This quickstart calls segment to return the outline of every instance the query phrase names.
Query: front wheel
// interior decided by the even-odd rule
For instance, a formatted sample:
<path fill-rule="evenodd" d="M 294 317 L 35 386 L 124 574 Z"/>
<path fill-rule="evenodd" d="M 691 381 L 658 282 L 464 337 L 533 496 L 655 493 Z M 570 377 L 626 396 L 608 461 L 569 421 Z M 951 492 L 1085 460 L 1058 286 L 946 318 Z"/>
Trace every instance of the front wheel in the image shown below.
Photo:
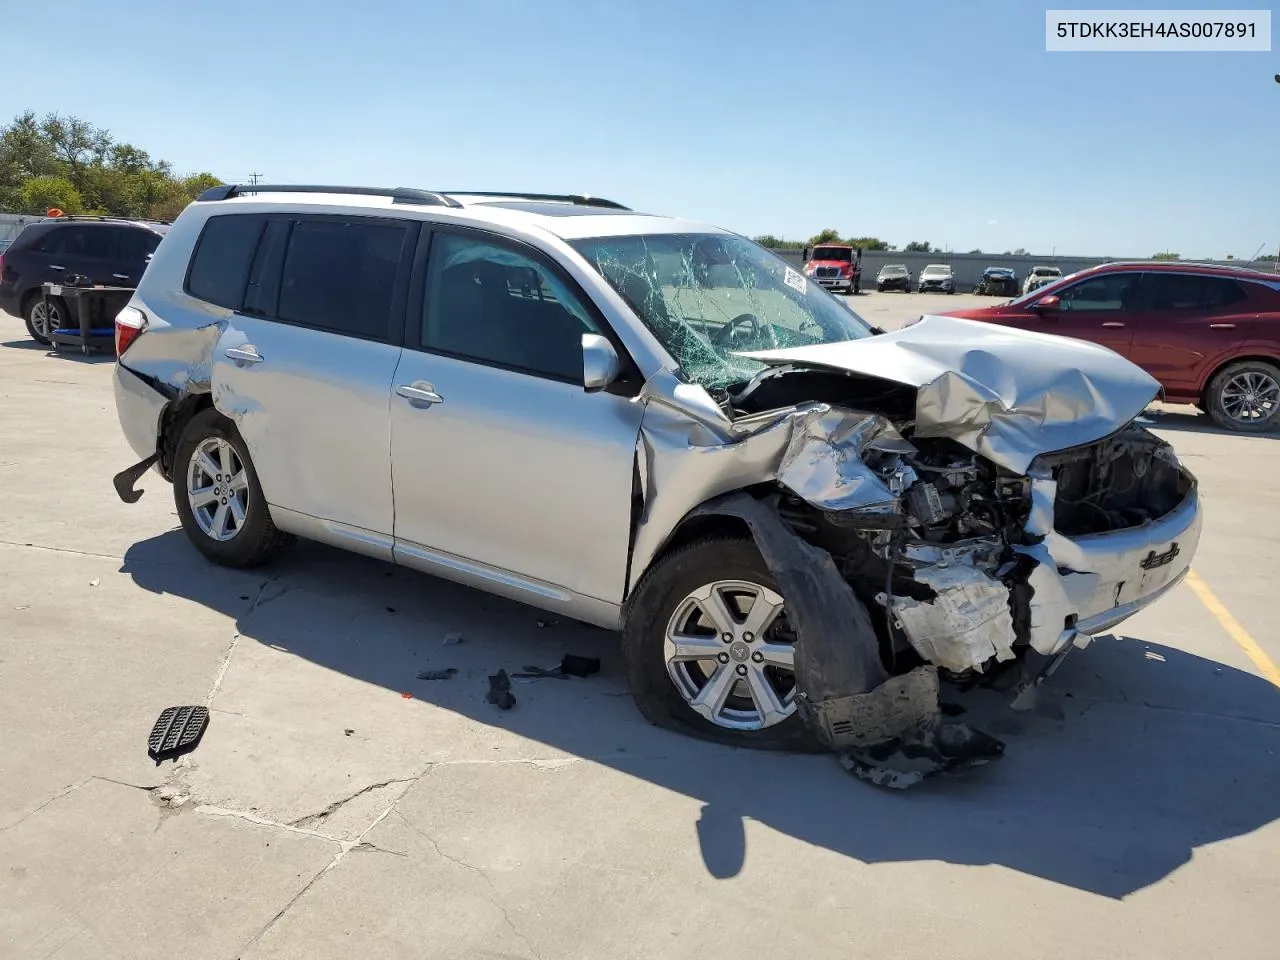
<path fill-rule="evenodd" d="M 1269 431 L 1280 425 L 1280 368 L 1263 361 L 1241 361 L 1227 366 L 1213 377 L 1206 392 L 1205 407 L 1212 421 L 1218 426 L 1232 431 L 1258 433 Z"/>
<path fill-rule="evenodd" d="M 211 407 L 196 415 L 185 428 L 177 446 L 173 468 L 173 485 L 176 509 L 183 528 L 195 546 L 212 562 L 229 567 L 251 567 L 268 561 L 292 539 L 276 528 L 242 437 L 234 425 Z"/>
<path fill-rule="evenodd" d="M 656 725 L 722 743 L 766 749 L 808 750 L 816 746 L 797 711 L 795 671 L 795 634 L 788 621 L 785 602 L 752 540 L 715 536 L 676 549 L 657 562 L 644 577 L 627 606 L 623 631 L 623 648 L 630 689 L 643 716 Z"/>

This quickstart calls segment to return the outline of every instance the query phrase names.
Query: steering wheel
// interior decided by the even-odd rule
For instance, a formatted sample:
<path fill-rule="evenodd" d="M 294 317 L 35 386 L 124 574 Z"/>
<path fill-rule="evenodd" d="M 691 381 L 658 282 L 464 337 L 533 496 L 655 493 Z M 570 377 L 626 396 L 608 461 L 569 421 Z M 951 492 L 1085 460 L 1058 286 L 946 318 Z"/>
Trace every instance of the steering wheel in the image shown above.
<path fill-rule="evenodd" d="M 733 339 L 736 328 L 745 322 L 749 322 L 751 326 L 751 332 L 753 336 L 759 333 L 760 326 L 757 317 L 751 313 L 742 313 L 727 322 L 716 334 L 713 338 L 714 343 L 721 344 Z"/>

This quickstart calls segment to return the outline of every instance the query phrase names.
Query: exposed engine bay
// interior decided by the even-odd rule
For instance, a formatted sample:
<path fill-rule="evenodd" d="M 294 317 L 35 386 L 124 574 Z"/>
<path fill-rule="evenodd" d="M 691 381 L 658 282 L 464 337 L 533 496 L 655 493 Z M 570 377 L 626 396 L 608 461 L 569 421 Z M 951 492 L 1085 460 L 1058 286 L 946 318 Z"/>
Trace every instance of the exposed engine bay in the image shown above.
<path fill-rule="evenodd" d="M 848 376 L 782 370 L 757 378 L 739 393 L 720 398 L 730 416 L 748 416 L 796 390 L 802 380 L 809 399 L 816 393 L 875 404 L 899 414 L 893 419 L 832 406 L 846 415 L 879 421 L 876 435 L 860 450 L 862 464 L 888 494 L 859 508 L 832 510 L 787 487 L 787 470 L 780 472 L 779 514 L 799 536 L 829 552 L 863 603 L 883 614 L 878 618 L 882 655 L 892 670 L 929 662 L 953 674 L 980 673 L 999 662 L 1013 659 L 1031 643 L 1036 588 L 1032 574 L 1045 561 L 1032 553 L 1050 531 L 1064 539 L 1143 527 L 1171 513 L 1195 486 L 1168 444 L 1134 422 L 1100 441 L 1037 457 L 1026 476 L 1000 467 L 951 438 L 919 437 L 914 420 L 905 415 L 915 391 L 875 389 L 870 397 Z M 1043 518 L 1029 530 L 1037 485 L 1042 498 L 1048 485 L 1054 486 L 1051 523 L 1046 530 Z M 1055 577 L 1070 572 L 1064 564 L 1055 562 Z M 1064 615 L 1060 634 L 1073 629 Z M 1063 646 L 1061 635 L 1052 644 L 1054 654 Z M 805 471 L 816 472 L 811 458 Z"/>

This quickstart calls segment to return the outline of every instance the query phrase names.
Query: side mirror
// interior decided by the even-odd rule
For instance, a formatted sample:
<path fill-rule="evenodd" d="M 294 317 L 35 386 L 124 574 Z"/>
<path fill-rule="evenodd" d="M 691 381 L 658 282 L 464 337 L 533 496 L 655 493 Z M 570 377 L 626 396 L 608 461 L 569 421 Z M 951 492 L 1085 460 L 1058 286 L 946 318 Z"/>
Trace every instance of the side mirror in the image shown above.
<path fill-rule="evenodd" d="M 1032 307 L 1034 311 L 1040 314 L 1055 314 L 1059 312 L 1061 308 L 1059 296 L 1049 295 L 1038 300 Z"/>
<path fill-rule="evenodd" d="M 584 386 L 587 391 L 598 391 L 613 383 L 621 373 L 621 362 L 615 349 L 608 339 L 599 334 L 583 333 L 582 339 Z"/>

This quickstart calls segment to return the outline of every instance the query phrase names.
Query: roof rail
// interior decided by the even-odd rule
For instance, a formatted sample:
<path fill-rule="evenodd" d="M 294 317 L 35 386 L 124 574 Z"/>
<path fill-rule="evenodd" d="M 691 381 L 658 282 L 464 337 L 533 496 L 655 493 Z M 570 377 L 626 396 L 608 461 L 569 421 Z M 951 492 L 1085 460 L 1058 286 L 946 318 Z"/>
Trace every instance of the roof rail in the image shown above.
<path fill-rule="evenodd" d="M 56 217 L 44 216 L 41 221 L 103 221 L 142 224 L 155 224 L 168 225 L 170 221 L 159 220 L 148 218 L 135 218 L 119 216 L 101 215 L 72 215 L 64 214 Z"/>
<path fill-rule="evenodd" d="M 433 205 L 458 208 L 463 205 L 439 192 L 402 187 L 388 188 L 318 185 L 224 184 L 206 189 L 197 199 L 202 202 L 223 200 L 248 194 L 265 193 L 312 193 L 392 197 L 394 203 Z"/>
<path fill-rule="evenodd" d="M 500 191 L 484 191 L 450 190 L 440 192 L 450 195 L 518 199 L 561 202 L 577 205 L 598 207 L 629 211 L 631 208 L 607 199 L 582 195 L 566 195 Z"/>

